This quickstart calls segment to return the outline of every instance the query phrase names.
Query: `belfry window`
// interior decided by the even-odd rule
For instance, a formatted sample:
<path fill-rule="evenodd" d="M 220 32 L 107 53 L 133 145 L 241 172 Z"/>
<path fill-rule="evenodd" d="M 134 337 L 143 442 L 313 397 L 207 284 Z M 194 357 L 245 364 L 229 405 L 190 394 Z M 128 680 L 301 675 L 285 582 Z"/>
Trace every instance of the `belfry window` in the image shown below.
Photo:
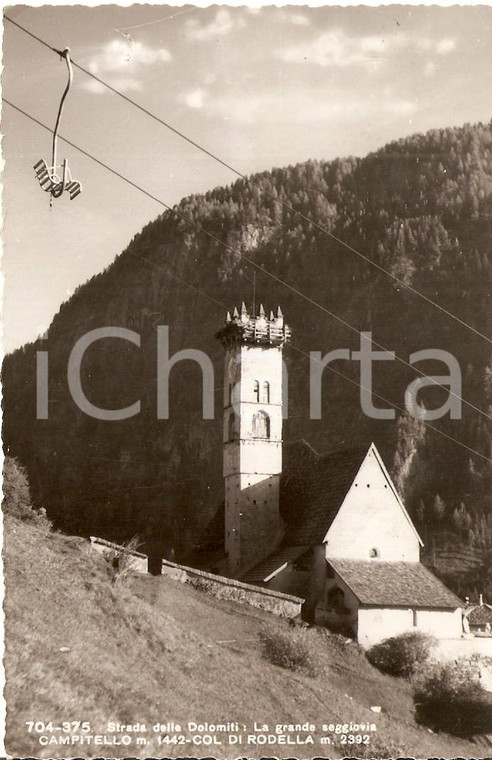
<path fill-rule="evenodd" d="M 254 382 L 253 389 L 253 394 L 256 401 L 259 402 L 260 400 L 260 386 L 259 381 L 255 380 Z"/>
<path fill-rule="evenodd" d="M 268 381 L 264 381 L 263 383 L 262 402 L 265 403 L 270 403 L 270 385 Z"/>
<path fill-rule="evenodd" d="M 263 411 L 259 411 L 253 415 L 252 428 L 252 434 L 254 438 L 270 438 L 270 419 L 268 415 Z"/>

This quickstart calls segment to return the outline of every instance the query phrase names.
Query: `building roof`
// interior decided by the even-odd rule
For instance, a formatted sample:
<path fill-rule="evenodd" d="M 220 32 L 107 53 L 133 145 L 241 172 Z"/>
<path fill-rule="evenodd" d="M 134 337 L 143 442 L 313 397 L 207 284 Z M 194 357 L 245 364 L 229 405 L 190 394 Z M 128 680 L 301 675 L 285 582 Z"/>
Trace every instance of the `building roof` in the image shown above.
<path fill-rule="evenodd" d="M 242 579 L 245 583 L 253 583 L 264 582 L 272 577 L 285 567 L 288 563 L 293 562 L 309 550 L 309 547 L 303 546 L 295 546 L 293 547 L 284 547 L 274 552 L 247 572 Z"/>
<path fill-rule="evenodd" d="M 492 606 L 485 603 L 481 605 L 474 605 L 465 610 L 466 615 L 470 624 L 474 626 L 481 625 L 485 625 L 488 623 L 492 626 Z"/>
<path fill-rule="evenodd" d="M 419 562 L 385 562 L 377 559 L 371 560 L 329 559 L 329 563 L 342 580 L 351 590 L 362 604 L 374 606 L 393 607 L 416 607 L 442 609 L 455 609 L 463 606 L 463 602 L 423 565 Z"/>
<path fill-rule="evenodd" d="M 285 446 L 284 463 L 284 475 L 281 482 L 280 505 L 281 514 L 286 523 L 286 530 L 283 542 L 283 546 L 313 545 L 322 543 L 329 528 L 333 522 L 349 489 L 353 482 L 362 463 L 370 448 L 370 443 L 354 448 L 319 454 L 304 441 L 299 441 Z"/>

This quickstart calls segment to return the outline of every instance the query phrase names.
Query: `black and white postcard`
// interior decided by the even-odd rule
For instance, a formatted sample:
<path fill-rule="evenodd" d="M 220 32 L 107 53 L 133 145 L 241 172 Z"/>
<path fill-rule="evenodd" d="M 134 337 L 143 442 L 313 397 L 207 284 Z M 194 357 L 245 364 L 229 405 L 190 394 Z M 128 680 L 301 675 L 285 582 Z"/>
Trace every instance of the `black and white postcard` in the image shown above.
<path fill-rule="evenodd" d="M 492 750 L 492 361 L 491 357 L 492 169 L 492 5 L 57 5 L 6 5 L 3 20 L 2 126 L 3 174 L 3 429 L 6 755 L 19 758 L 331 758 L 490 758 Z"/>

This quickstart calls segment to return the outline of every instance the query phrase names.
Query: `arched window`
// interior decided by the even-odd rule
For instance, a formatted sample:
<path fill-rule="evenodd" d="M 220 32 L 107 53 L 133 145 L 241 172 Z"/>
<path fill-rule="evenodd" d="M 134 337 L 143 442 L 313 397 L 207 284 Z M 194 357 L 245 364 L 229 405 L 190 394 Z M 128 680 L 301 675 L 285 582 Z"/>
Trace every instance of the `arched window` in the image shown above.
<path fill-rule="evenodd" d="M 326 599 L 326 604 L 327 608 L 333 611 L 339 615 L 347 615 L 349 611 L 345 604 L 345 596 L 343 590 L 336 586 L 334 586 L 328 591 Z"/>
<path fill-rule="evenodd" d="M 262 399 L 263 403 L 270 403 L 270 385 L 268 381 L 264 381 L 263 384 L 263 390 Z"/>
<path fill-rule="evenodd" d="M 256 401 L 259 402 L 260 400 L 260 386 L 259 381 L 255 380 L 254 382 L 253 389 L 253 394 Z"/>
<path fill-rule="evenodd" d="M 254 438 L 270 438 L 270 419 L 268 415 L 263 411 L 259 411 L 253 415 L 252 430 L 252 434 Z"/>
<path fill-rule="evenodd" d="M 232 441 L 236 439 L 236 437 L 235 412 L 231 412 L 228 419 L 228 441 Z"/>
<path fill-rule="evenodd" d="M 371 559 L 374 558 L 379 558 L 380 556 L 379 550 L 376 548 L 372 548 L 369 552 L 369 556 Z"/>

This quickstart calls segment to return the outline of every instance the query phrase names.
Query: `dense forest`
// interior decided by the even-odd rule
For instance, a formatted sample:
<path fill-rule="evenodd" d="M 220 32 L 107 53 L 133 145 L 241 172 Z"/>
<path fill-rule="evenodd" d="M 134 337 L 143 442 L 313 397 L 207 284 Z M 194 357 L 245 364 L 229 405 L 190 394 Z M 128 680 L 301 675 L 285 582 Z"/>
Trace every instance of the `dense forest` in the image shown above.
<path fill-rule="evenodd" d="M 492 124 L 441 129 L 399 140 L 366 157 L 308 162 L 266 172 L 199 196 L 191 196 L 147 225 L 106 270 L 82 285 L 56 315 L 46 337 L 7 356 L 4 362 L 4 445 L 27 469 L 36 506 L 45 506 L 52 521 L 63 530 L 120 540 L 138 534 L 149 550 L 184 558 L 222 499 L 221 426 L 223 352 L 214 335 L 222 325 L 226 309 L 253 298 L 253 278 L 256 270 L 256 300 L 269 309 L 280 304 L 293 334 L 285 353 L 289 382 L 284 441 L 304 438 L 320 451 L 375 440 L 426 543 L 426 558 L 463 594 L 485 589 L 492 596 L 492 514 L 490 421 L 492 390 L 490 343 L 404 286 L 409 285 L 485 335 L 489 329 L 490 269 L 492 245 Z M 374 367 L 375 406 L 396 408 L 396 420 L 374 420 L 363 415 L 359 400 L 359 362 L 334 363 L 339 374 L 324 371 L 322 420 L 309 420 L 309 352 L 359 347 L 358 331 L 372 331 L 374 340 L 407 362 L 411 352 L 434 347 L 451 352 L 461 365 L 464 400 L 461 419 L 443 418 L 429 425 L 404 413 L 404 390 L 419 374 L 403 362 L 377 362 Z M 213 360 L 215 371 L 215 420 L 202 420 L 201 372 L 194 362 L 179 362 L 171 372 L 169 419 L 157 419 L 156 325 L 168 325 L 171 354 L 183 348 L 200 348 Z M 115 409 L 141 401 L 140 414 L 123 421 L 94 420 L 75 406 L 67 385 L 67 360 L 76 340 L 90 330 L 110 325 L 128 328 L 140 334 L 141 348 L 122 340 L 103 338 L 88 348 L 81 367 L 86 397 L 100 407 Z M 49 352 L 49 417 L 36 420 L 36 352 Z M 441 406 L 448 394 L 436 387 L 421 394 L 427 408 Z M 426 362 L 418 367 L 432 374 L 449 374 L 441 362 Z M 399 282 L 372 265 L 372 261 L 395 276 Z M 467 574 L 457 572 L 465 555 Z"/>

